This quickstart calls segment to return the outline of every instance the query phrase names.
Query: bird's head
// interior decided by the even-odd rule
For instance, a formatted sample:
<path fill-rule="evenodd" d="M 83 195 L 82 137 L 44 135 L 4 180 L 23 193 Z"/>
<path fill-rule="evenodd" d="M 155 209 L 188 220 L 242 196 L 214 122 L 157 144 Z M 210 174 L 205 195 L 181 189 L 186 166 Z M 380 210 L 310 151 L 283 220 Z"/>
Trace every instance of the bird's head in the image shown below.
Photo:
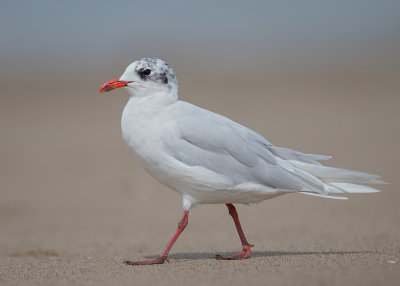
<path fill-rule="evenodd" d="M 154 58 L 143 58 L 130 64 L 119 78 L 104 83 L 100 89 L 100 93 L 107 92 L 117 88 L 124 87 L 127 89 L 130 94 L 136 97 L 145 97 L 160 94 L 168 94 L 177 97 L 178 87 L 178 82 L 172 67 L 162 60 Z"/>

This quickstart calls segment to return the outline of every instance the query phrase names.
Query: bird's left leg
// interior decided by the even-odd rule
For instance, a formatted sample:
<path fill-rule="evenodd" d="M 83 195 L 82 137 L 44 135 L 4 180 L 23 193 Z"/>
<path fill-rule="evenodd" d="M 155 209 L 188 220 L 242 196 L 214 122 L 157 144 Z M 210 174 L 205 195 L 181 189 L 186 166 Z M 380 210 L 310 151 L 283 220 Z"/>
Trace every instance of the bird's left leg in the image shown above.
<path fill-rule="evenodd" d="M 188 224 L 188 221 L 189 211 L 185 210 L 182 218 L 178 224 L 178 227 L 175 233 L 170 240 L 167 245 L 163 252 L 156 258 L 147 260 L 137 261 L 125 261 L 125 264 L 130 265 L 147 265 L 158 264 L 162 264 L 167 260 L 168 254 L 175 242 Z"/>
<path fill-rule="evenodd" d="M 243 247 L 243 250 L 239 253 L 235 255 L 231 256 L 227 256 L 225 257 L 220 255 L 216 255 L 216 259 L 225 260 L 231 260 L 246 259 L 250 257 L 251 253 L 251 247 L 254 247 L 247 240 L 242 229 L 236 209 L 231 203 L 225 205 L 228 207 L 229 213 L 232 217 L 234 221 L 237 230 Z"/>

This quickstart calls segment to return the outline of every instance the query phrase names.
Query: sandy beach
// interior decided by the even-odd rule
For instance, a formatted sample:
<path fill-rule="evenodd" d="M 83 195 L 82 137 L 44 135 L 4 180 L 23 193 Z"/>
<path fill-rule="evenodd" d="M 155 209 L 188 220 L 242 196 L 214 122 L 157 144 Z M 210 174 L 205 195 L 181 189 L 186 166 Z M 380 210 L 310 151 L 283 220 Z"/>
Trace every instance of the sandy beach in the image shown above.
<path fill-rule="evenodd" d="M 226 207 L 222 205 L 197 206 L 191 213 L 188 226 L 171 251 L 169 262 L 162 265 L 133 267 L 122 264 L 125 259 L 137 260 L 158 255 L 176 228 L 182 212 L 180 196 L 150 177 L 133 158 L 121 138 L 120 117 L 127 95 L 121 90 L 103 96 L 97 93 L 102 82 L 114 78 L 113 74 L 93 76 L 86 83 L 69 81 L 59 85 L 16 85 L 11 82 L 3 84 L 0 108 L 1 144 L 0 157 L 0 285 L 7 285 L 312 285 L 398 285 L 400 278 L 400 210 L 399 205 L 400 87 L 397 75 L 349 77 L 340 74 L 306 78 L 285 77 L 273 78 L 263 75 L 241 79 L 225 76 L 216 81 L 211 77 L 200 77 L 200 73 L 187 75 L 181 69 L 178 74 L 181 84 L 180 95 L 182 99 L 227 116 L 257 131 L 274 144 L 306 152 L 334 156 L 327 165 L 358 170 L 381 175 L 390 184 L 380 186 L 383 192 L 375 194 L 351 195 L 348 201 L 331 200 L 298 195 L 287 195 L 251 206 L 237 206 L 242 224 L 249 241 L 255 245 L 251 259 L 240 261 L 216 261 L 214 255 L 234 253 L 242 248 Z"/>

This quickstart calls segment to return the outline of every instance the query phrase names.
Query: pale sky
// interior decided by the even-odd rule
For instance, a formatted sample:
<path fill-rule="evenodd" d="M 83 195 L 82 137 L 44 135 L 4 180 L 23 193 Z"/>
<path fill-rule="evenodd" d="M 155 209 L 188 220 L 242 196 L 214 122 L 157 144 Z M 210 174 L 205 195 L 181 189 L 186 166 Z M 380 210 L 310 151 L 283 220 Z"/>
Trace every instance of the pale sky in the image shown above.
<path fill-rule="evenodd" d="M 31 67 L 43 68 L 64 65 L 69 67 L 83 63 L 94 66 L 113 60 L 133 59 L 144 56 L 154 56 L 164 58 L 199 58 L 206 61 L 256 61 L 270 57 L 276 60 L 324 59 L 347 58 L 351 59 L 360 55 L 396 54 L 400 44 L 400 1 L 377 0 L 292 1 L 177 1 L 22 1 L 3 1 L 0 13 L 0 64 L 2 68 L 9 67 L 16 69 Z"/>

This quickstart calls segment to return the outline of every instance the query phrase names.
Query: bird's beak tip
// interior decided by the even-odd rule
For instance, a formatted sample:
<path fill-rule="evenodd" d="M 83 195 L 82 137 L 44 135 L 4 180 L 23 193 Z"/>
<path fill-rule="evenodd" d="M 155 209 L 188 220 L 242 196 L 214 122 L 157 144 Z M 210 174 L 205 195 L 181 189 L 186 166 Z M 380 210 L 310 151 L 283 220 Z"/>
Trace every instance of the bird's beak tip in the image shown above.
<path fill-rule="evenodd" d="M 111 80 L 103 84 L 100 89 L 99 92 L 102 93 L 110 91 L 114 89 L 127 86 L 128 84 L 132 82 L 133 81 L 120 81 L 119 78 L 115 78 L 117 79 Z"/>

